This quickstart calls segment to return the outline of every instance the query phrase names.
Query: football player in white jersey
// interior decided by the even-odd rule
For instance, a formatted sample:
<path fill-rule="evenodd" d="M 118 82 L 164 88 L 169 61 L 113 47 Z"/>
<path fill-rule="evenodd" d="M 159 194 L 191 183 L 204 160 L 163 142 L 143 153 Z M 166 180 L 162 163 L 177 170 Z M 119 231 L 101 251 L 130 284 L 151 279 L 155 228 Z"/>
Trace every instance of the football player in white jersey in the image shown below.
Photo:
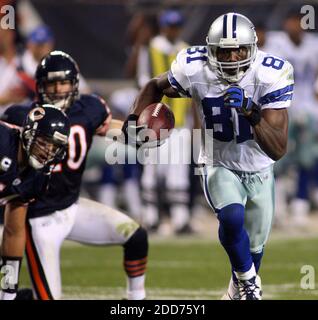
<path fill-rule="evenodd" d="M 133 128 L 128 121 L 136 121 L 141 111 L 150 103 L 159 102 L 165 94 L 171 97 L 189 96 L 193 98 L 200 109 L 202 117 L 202 128 L 206 134 L 206 143 L 201 146 L 201 161 L 204 165 L 202 177 L 204 190 L 207 201 L 216 214 L 219 221 L 219 240 L 228 254 L 233 272 L 228 291 L 224 298 L 229 299 L 252 300 L 261 299 L 262 295 L 260 278 L 258 274 L 264 247 L 269 235 L 274 211 L 274 187 L 273 164 L 286 153 L 288 134 L 288 116 L 287 109 L 290 105 L 293 89 L 293 68 L 288 61 L 257 50 L 257 37 L 253 25 L 249 19 L 242 15 L 234 13 L 228 13 L 219 17 L 212 23 L 207 36 L 207 46 L 191 47 L 180 52 L 172 64 L 169 72 L 151 80 L 145 85 L 137 97 L 132 112 L 126 120 L 122 129 L 125 134 Z"/>

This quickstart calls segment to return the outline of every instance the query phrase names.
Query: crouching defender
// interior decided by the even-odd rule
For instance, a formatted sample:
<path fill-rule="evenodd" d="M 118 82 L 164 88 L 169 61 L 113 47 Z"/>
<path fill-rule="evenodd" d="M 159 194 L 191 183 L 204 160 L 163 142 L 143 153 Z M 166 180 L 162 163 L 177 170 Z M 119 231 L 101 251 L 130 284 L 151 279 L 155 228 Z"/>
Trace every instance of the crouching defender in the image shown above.
<path fill-rule="evenodd" d="M 10 126 L 4 123 L 0 124 L 0 184 L 1 188 L 0 195 L 0 204 L 4 206 L 4 226 L 0 267 L 2 275 L 0 293 L 0 299 L 11 300 L 15 298 L 18 285 L 20 268 L 25 246 L 25 223 L 28 204 L 32 202 L 47 190 L 50 178 L 50 167 L 63 159 L 66 153 L 70 128 L 69 121 L 65 114 L 51 105 L 39 105 L 28 113 L 21 129 Z"/>
<path fill-rule="evenodd" d="M 86 244 L 101 245 L 122 245 L 124 249 L 124 268 L 127 275 L 127 298 L 136 300 L 145 298 L 145 274 L 147 262 L 148 242 L 146 231 L 127 215 L 99 203 L 87 199 L 79 198 L 80 186 L 88 152 L 95 134 L 105 135 L 111 124 L 112 117 L 109 109 L 104 101 L 96 95 L 78 95 L 79 70 L 76 62 L 66 53 L 59 51 L 53 51 L 41 61 L 36 72 L 36 86 L 39 101 L 49 102 L 62 109 L 68 115 L 71 125 L 68 153 L 64 160 L 54 167 L 48 192 L 30 205 L 28 211 L 26 253 L 30 273 L 33 285 L 34 297 L 41 300 L 60 299 L 62 292 L 60 265 L 60 249 L 65 238 Z M 17 124 L 18 115 L 28 111 L 31 107 L 13 106 L 6 111 L 5 117 L 6 121 Z"/>

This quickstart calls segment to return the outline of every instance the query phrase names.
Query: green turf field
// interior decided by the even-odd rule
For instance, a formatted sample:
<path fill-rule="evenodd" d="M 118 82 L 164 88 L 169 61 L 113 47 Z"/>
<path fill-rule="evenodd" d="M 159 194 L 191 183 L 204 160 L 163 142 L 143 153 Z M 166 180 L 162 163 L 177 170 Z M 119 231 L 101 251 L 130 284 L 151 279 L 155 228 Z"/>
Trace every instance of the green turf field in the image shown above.
<path fill-rule="evenodd" d="M 225 291 L 230 277 L 230 271 L 225 253 L 217 242 L 204 239 L 188 238 L 179 238 L 174 240 L 150 240 L 149 264 L 147 278 L 148 299 L 219 299 Z M 120 299 L 125 297 L 125 276 L 122 266 L 122 250 L 120 246 L 110 247 L 91 247 L 79 245 L 74 245 L 68 243 L 62 248 L 62 265 L 63 287 L 64 299 Z M 301 278 L 305 275 L 300 272 L 302 265 L 312 265 L 318 273 L 318 237 L 309 239 L 280 239 L 272 240 L 268 243 L 262 265 L 261 274 L 263 285 L 264 299 L 318 299 L 318 282 L 316 282 L 314 291 L 301 289 L 300 284 Z M 21 288 L 29 283 L 24 267 L 22 273 Z"/>

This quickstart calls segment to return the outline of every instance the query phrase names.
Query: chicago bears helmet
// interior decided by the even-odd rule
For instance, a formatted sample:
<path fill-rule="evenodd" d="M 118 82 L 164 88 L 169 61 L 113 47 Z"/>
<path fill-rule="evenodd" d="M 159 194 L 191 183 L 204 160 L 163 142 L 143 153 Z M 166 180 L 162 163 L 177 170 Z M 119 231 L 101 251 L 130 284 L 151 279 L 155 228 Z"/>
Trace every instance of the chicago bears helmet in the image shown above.
<path fill-rule="evenodd" d="M 45 105 L 38 105 L 29 112 L 26 118 L 21 132 L 22 144 L 27 155 L 29 164 L 36 169 L 41 169 L 49 165 L 58 163 L 65 157 L 68 144 L 68 139 L 70 132 L 70 123 L 68 118 L 64 112 L 52 105 L 43 104 Z"/>
<path fill-rule="evenodd" d="M 211 24 L 206 40 L 208 51 L 208 60 L 213 70 L 215 70 L 218 76 L 230 82 L 236 82 L 240 80 L 251 65 L 255 59 L 257 51 L 257 35 L 254 26 L 250 20 L 243 15 L 235 13 L 228 13 L 219 17 Z M 227 49 L 234 48 L 246 48 L 247 52 L 245 59 L 239 61 L 231 62 L 220 61 L 217 55 L 219 48 Z"/>
<path fill-rule="evenodd" d="M 74 101 L 78 97 L 79 77 L 79 69 L 77 64 L 71 56 L 61 51 L 53 51 L 43 58 L 38 66 L 35 74 L 37 95 L 40 103 L 45 104 L 52 104 L 65 111 Z M 47 92 L 46 87 L 47 83 L 53 83 L 57 81 L 68 81 L 71 83 L 71 89 L 69 92 L 61 93 L 56 92 L 52 93 Z"/>

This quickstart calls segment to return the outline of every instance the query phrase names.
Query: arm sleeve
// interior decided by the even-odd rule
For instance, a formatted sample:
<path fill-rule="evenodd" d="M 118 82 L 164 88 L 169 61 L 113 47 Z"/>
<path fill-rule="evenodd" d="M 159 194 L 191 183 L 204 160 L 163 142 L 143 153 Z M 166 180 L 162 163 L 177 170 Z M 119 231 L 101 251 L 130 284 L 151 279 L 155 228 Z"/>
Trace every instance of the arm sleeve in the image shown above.
<path fill-rule="evenodd" d="M 261 90 L 261 96 L 258 101 L 258 103 L 262 109 L 269 109 L 267 108 L 276 109 L 281 109 L 290 107 L 292 99 L 294 86 L 294 81 L 293 68 L 291 64 L 286 60 L 282 69 L 279 73 L 272 76 L 273 80 L 272 82 L 264 86 L 263 90 Z M 278 70 L 272 71 L 274 72 Z"/>
<path fill-rule="evenodd" d="M 6 177 L 6 181 L 7 185 L 0 193 L 0 205 L 4 205 L 11 201 L 17 201 L 26 204 L 42 195 L 46 192 L 48 185 L 50 176 L 42 171 L 37 171 L 33 169 L 28 169 L 22 176 L 12 175 L 10 177 Z M 4 177 L 0 177 L 2 182 Z"/>
<path fill-rule="evenodd" d="M 95 132 L 98 127 L 102 125 L 107 118 L 111 113 L 110 109 L 104 99 L 99 96 L 95 94 L 91 95 L 87 95 L 84 99 L 86 100 L 85 102 L 85 106 L 87 106 L 86 111 L 85 113 L 88 118 L 90 121 L 93 131 Z"/>
<path fill-rule="evenodd" d="M 19 197 L 18 191 L 14 189 L 14 184 L 19 182 L 17 168 L 15 164 L 14 165 L 14 160 L 11 153 L 10 155 L 10 147 L 8 144 L 5 152 L 3 143 L 1 143 L 0 150 L 0 205 L 4 205 L 10 201 Z"/>
<path fill-rule="evenodd" d="M 5 110 L 5 111 L 1 116 L 1 120 L 14 125 L 17 126 L 21 127 L 22 126 L 27 115 L 31 108 L 30 106 L 14 105 Z"/>
<path fill-rule="evenodd" d="M 191 83 L 189 78 L 187 74 L 186 75 L 187 67 L 184 62 L 186 61 L 186 49 L 185 49 L 181 51 L 180 51 L 175 60 L 172 62 L 170 70 L 168 74 L 168 79 L 172 87 L 183 97 L 192 97 L 191 88 Z"/>

